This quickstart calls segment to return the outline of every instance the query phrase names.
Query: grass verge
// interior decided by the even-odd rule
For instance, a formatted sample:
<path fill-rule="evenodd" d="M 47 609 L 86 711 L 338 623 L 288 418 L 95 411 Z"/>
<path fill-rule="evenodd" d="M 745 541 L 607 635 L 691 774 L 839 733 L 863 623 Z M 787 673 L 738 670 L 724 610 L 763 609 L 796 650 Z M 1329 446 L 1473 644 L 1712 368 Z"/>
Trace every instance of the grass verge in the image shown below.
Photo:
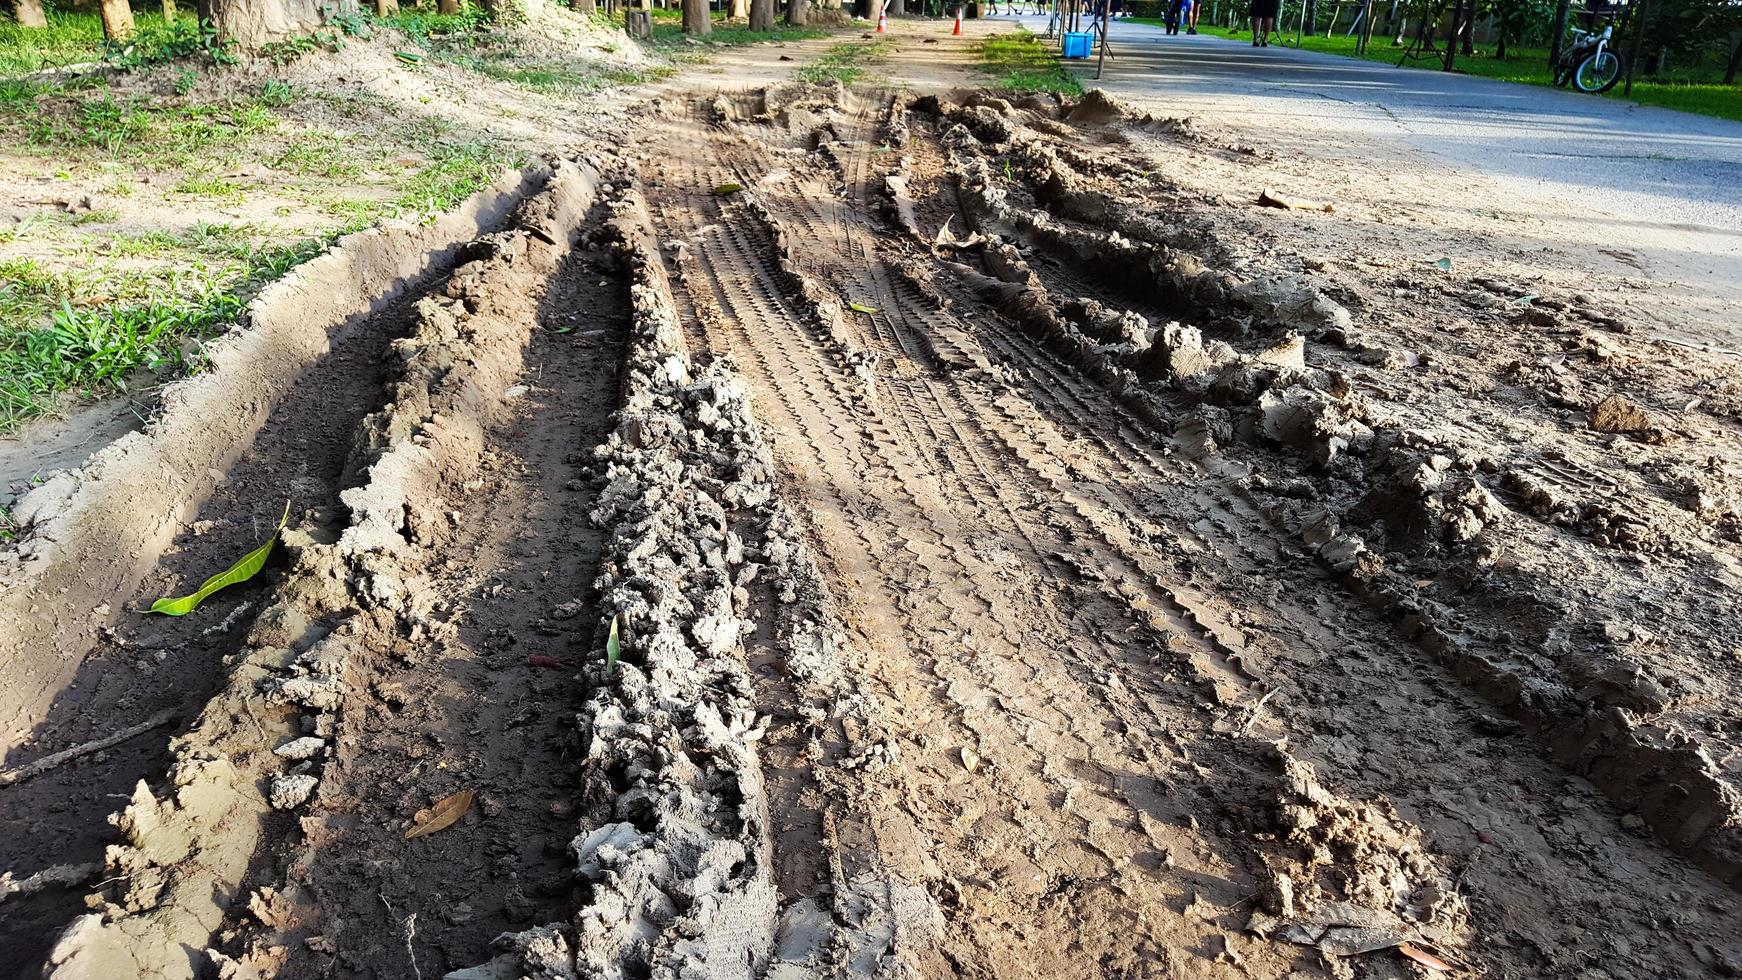
<path fill-rule="evenodd" d="M 1020 30 L 1013 33 L 992 35 L 981 42 L 979 48 L 979 70 L 993 77 L 990 88 L 1009 93 L 1055 93 L 1074 96 L 1082 94 L 1082 87 L 1076 76 L 1063 66 L 1056 52 L 1030 31 Z"/>
<path fill-rule="evenodd" d="M 870 66 L 881 63 L 890 46 L 888 40 L 879 38 L 869 41 L 852 42 L 834 45 L 815 61 L 802 67 L 795 72 L 795 78 L 806 83 L 819 84 L 836 81 L 846 86 L 867 79 Z"/>
<path fill-rule="evenodd" d="M 1622 94 L 1620 85 L 1603 96 L 1612 98 L 1721 118 L 1742 121 L 1742 87 L 1718 84 L 1715 72 L 1711 77 L 1698 76 L 1643 79 L 1636 76 L 1631 96 Z M 1552 86 L 1546 49 L 1520 47 L 1501 60 L 1485 55 L 1456 58 L 1454 70 L 1468 75 L 1537 86 Z M 1355 53 L 1356 38 L 1339 35 L 1330 37 L 1315 35 L 1302 38 L 1302 49 L 1312 51 L 1396 65 L 1405 48 L 1392 46 L 1386 38 L 1376 38 L 1365 55 Z M 1199 23 L 1200 33 L 1236 40 L 1251 41 L 1251 30 L 1223 28 Z M 1128 22 L 1163 26 L 1160 19 L 1134 18 Z M 1420 60 L 1406 66 L 1434 70 L 1439 66 Z M 1278 44 L 1295 47 L 1295 37 L 1287 34 Z"/>

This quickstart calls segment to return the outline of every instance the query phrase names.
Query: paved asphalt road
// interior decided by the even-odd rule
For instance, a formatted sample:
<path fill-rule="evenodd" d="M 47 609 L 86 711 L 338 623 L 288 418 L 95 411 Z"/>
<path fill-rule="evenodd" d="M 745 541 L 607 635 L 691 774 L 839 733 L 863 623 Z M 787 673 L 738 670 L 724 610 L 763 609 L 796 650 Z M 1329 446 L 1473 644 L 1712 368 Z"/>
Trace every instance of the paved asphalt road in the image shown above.
<path fill-rule="evenodd" d="M 1742 299 L 1742 124 L 1571 92 L 1294 50 L 1275 43 L 1263 49 L 1206 35 L 1167 36 L 1162 28 L 1114 21 L 1105 89 L 1165 104 L 1165 114 L 1190 115 L 1253 129 L 1246 137 L 1298 133 L 1325 147 L 1346 136 L 1351 160 L 1370 152 L 1375 141 L 1388 142 L 1432 164 L 1496 177 L 1535 205 L 1584 220 L 1593 212 L 1614 225 L 1601 231 L 1620 248 L 1646 238 L 1657 249 L 1685 252 L 1687 278 Z M 1023 24 L 1038 33 L 1045 30 L 1045 17 L 1023 17 Z"/>

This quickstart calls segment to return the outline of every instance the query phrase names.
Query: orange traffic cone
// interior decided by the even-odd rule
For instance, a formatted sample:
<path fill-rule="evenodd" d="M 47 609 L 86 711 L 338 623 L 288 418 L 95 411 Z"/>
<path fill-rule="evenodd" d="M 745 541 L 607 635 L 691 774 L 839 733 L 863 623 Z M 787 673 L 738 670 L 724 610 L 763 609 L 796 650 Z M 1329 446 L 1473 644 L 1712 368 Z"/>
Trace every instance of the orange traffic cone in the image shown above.
<path fill-rule="evenodd" d="M 953 31 L 953 35 L 958 36 L 962 35 L 962 8 L 958 6 L 956 13 Z"/>
<path fill-rule="evenodd" d="M 879 6 L 879 14 L 876 29 L 877 34 L 886 32 L 886 16 L 887 0 Z"/>

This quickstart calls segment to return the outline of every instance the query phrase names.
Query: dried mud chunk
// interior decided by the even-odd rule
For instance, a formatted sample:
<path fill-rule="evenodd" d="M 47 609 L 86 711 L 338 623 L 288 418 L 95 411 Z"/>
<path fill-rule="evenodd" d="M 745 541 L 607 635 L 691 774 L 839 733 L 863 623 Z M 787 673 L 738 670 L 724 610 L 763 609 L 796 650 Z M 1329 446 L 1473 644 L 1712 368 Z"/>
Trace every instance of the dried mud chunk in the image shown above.
<path fill-rule="evenodd" d="M 1316 464 L 1325 465 L 1347 449 L 1363 447 L 1371 441 L 1373 432 L 1360 418 L 1363 413 L 1359 404 L 1350 400 L 1335 398 L 1300 384 L 1279 391 L 1274 389 L 1263 392 L 1258 400 L 1264 436 L 1274 441 L 1308 451 Z"/>
<path fill-rule="evenodd" d="M 1255 913 L 1250 928 L 1263 935 L 1315 944 L 1333 927 L 1347 928 L 1348 949 L 1327 950 L 1342 955 L 1395 945 L 1399 936 L 1427 930 L 1445 939 L 1466 928 L 1468 911 L 1441 859 L 1427 851 L 1421 831 L 1401 818 L 1387 802 L 1370 803 L 1344 799 L 1319 783 L 1313 766 L 1281 752 L 1281 770 L 1272 827 L 1279 837 L 1279 852 L 1263 855 L 1270 879 L 1264 886 L 1271 914 Z"/>
<path fill-rule="evenodd" d="M 1092 89 L 1065 112 L 1065 120 L 1074 124 L 1100 125 L 1123 118 L 1137 118 L 1141 115 L 1128 104 L 1098 89 Z"/>
<path fill-rule="evenodd" d="M 1651 428 L 1651 421 L 1646 412 L 1636 404 L 1619 394 L 1611 394 L 1596 405 L 1591 412 L 1590 427 L 1598 432 L 1619 433 L 1641 433 Z"/>
<path fill-rule="evenodd" d="M 1353 322 L 1348 310 L 1299 277 L 1277 276 L 1251 280 L 1233 287 L 1231 298 L 1263 321 L 1304 330 L 1336 329 L 1347 330 Z"/>

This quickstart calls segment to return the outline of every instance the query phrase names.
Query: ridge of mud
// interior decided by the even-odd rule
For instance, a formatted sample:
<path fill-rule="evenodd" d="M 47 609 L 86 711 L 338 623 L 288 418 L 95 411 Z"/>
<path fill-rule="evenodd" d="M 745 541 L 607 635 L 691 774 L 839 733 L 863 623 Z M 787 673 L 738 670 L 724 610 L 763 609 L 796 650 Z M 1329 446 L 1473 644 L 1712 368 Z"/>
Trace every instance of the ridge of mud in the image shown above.
<path fill-rule="evenodd" d="M 598 584 L 602 607 L 618 625 L 622 657 L 612 666 L 593 660 L 584 669 L 592 688 L 582 712 L 584 833 L 569 845 L 581 875 L 590 886 L 571 923 L 545 925 L 500 938 L 504 952 L 488 964 L 450 974 L 451 978 L 644 974 L 746 977 L 773 949 L 776 898 L 770 871 L 768 813 L 753 743 L 760 736 L 742 656 L 744 544 L 727 525 L 727 508 L 752 506 L 767 495 L 769 474 L 733 451 L 731 413 L 742 411 L 741 395 L 729 375 L 693 369 L 650 234 L 644 201 L 630 190 L 607 219 L 631 270 L 633 320 L 615 429 L 595 452 L 609 480 L 591 519 L 610 530 Z"/>
<path fill-rule="evenodd" d="M 510 175 L 431 224 L 397 221 L 345 237 L 333 248 L 262 291 L 249 305 L 246 324 L 207 346 L 211 369 L 166 388 L 161 412 L 146 432 L 130 433 L 97 453 L 76 472 L 57 474 L 18 501 L 11 514 L 22 527 L 15 544 L 0 552 L 0 620 L 9 625 L 0 641 L 0 666 L 10 681 L 0 696 L 0 727 L 7 746 L 14 746 L 79 666 L 101 627 L 116 613 L 115 596 L 129 595 L 221 475 L 246 451 L 275 404 L 321 356 L 345 340 L 350 330 L 419 278 L 451 262 L 459 245 L 498 224 L 513 207 L 544 183 L 548 173 L 534 170 Z"/>
<path fill-rule="evenodd" d="M 1742 794 L 1702 748 L 1619 706 L 1592 701 L 1577 692 L 1577 678 L 1557 679 L 1521 659 L 1490 648 L 1487 637 L 1505 634 L 1481 622 L 1491 614 L 1504 624 L 1518 616 L 1501 606 L 1459 608 L 1427 598 L 1409 577 L 1391 568 L 1345 525 L 1355 516 L 1322 506 L 1302 506 L 1251 475 L 1265 466 L 1242 467 L 1213 457 L 1219 445 L 1295 450 L 1324 467 L 1341 454 L 1408 453 L 1408 433 L 1385 430 L 1340 373 L 1306 367 L 1304 338 L 1294 333 L 1255 354 L 1244 355 L 1177 322 L 1158 329 L 1115 329 L 1090 338 L 1094 308 L 1080 305 L 1074 318 L 1001 237 L 1046 250 L 1093 278 L 1112 276 L 1124 290 L 1149 288 L 1162 307 L 1219 323 L 1241 318 L 1321 336 L 1363 355 L 1371 346 L 1359 339 L 1346 310 L 1298 277 L 1264 276 L 1242 281 L 1163 241 L 1135 241 L 1114 232 L 1065 227 L 1040 210 L 1020 209 L 996 182 L 978 144 L 984 136 L 1000 147 L 1027 147 L 1035 141 L 1003 125 L 989 130 L 966 108 L 938 105 L 938 118 L 956 121 L 942 133 L 963 205 L 979 235 L 938 245 L 940 251 L 972 256 L 990 275 L 957 263 L 947 266 L 987 300 L 1141 415 L 1166 428 L 1206 469 L 1236 481 L 1248 503 L 1266 515 L 1281 538 L 1300 540 L 1374 608 L 1392 617 L 1408 637 L 1509 713 L 1530 725 L 1559 759 L 1638 812 L 1668 843 L 1720 878 L 1742 888 Z M 1437 475 L 1420 490 L 1426 506 L 1412 509 L 1406 494 L 1398 519 L 1409 520 L 1444 496 L 1445 522 L 1463 521 L 1477 532 L 1499 512 L 1491 494 L 1467 480 L 1457 488 Z M 1036 197 L 1083 220 L 1106 216 L 1105 208 L 1084 215 L 1080 197 L 1060 189 L 1055 157 L 1029 151 L 1026 159 L 1043 161 Z M 1172 411 L 1150 389 L 1167 390 L 1167 402 L 1183 398 L 1190 411 Z M 1539 599 L 1537 613 L 1562 618 Z"/>
<path fill-rule="evenodd" d="M 351 515 L 319 514 L 314 529 L 288 528 L 282 538 L 293 565 L 236 655 L 226 689 L 209 702 L 193 730 L 174 740 L 169 785 L 159 796 L 142 780 L 130 805 L 113 819 L 128 843 L 109 848 L 110 880 L 92 903 L 102 911 L 76 919 L 56 942 L 44 974 L 61 980 L 120 976 L 193 977 L 206 957 L 223 966 L 231 961 L 209 946 L 261 845 L 287 829 L 272 811 L 293 811 L 315 794 L 345 688 L 373 629 L 424 636 L 428 600 L 409 591 L 417 543 L 435 533 L 442 480 L 476 469 L 483 417 L 501 410 L 503 389 L 519 369 L 521 347 L 531 327 L 524 319 L 478 318 L 476 335 L 459 329 L 466 305 L 424 299 L 415 333 L 394 345 L 406 371 L 392 407 L 372 417 L 360 445 L 365 481 L 340 495 Z M 494 266 L 511 265 L 544 242 L 560 258 L 592 193 L 592 173 L 564 163 L 551 170 L 543 192 L 518 204 L 513 231 L 486 237 L 479 248 L 486 255 L 457 269 L 447 293 L 468 299 Z M 250 900 L 257 917 L 272 918 L 270 893 Z"/>

